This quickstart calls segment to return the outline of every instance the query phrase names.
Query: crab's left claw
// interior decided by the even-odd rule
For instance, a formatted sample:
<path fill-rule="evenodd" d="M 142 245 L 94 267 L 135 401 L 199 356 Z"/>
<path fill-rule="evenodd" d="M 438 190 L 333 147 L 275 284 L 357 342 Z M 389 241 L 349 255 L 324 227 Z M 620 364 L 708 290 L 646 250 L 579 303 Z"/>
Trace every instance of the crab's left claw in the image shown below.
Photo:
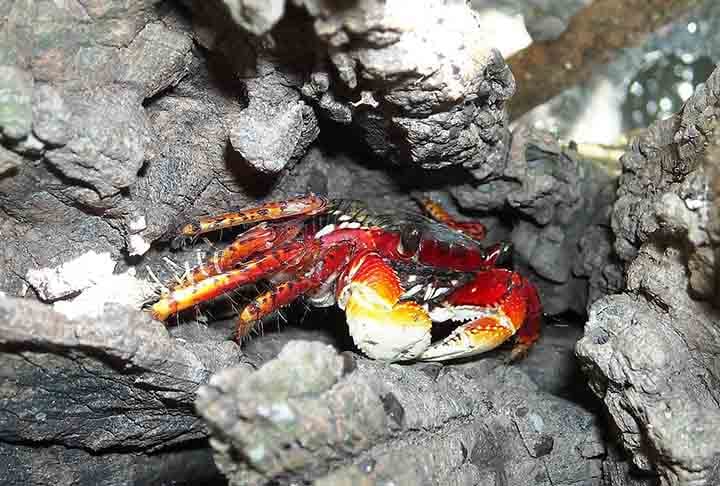
<path fill-rule="evenodd" d="M 428 361 L 440 361 L 466 357 L 492 350 L 506 341 L 512 336 L 516 335 L 516 343 L 511 355 L 511 360 L 522 357 L 538 338 L 540 333 L 541 311 L 540 301 L 535 287 L 522 276 L 506 269 L 494 268 L 478 272 L 473 280 L 451 294 L 446 301 L 444 306 L 434 309 L 430 314 L 434 321 L 456 320 L 465 322 L 444 339 L 430 346 L 418 359 Z"/>
<path fill-rule="evenodd" d="M 375 252 L 368 251 L 359 253 L 350 263 L 338 282 L 337 289 L 337 301 L 340 308 L 344 309 L 350 334 L 358 347 L 368 356 L 374 359 L 397 361 L 414 359 L 426 349 L 430 343 L 432 322 L 426 310 L 415 302 L 399 300 L 404 293 L 395 271 Z"/>

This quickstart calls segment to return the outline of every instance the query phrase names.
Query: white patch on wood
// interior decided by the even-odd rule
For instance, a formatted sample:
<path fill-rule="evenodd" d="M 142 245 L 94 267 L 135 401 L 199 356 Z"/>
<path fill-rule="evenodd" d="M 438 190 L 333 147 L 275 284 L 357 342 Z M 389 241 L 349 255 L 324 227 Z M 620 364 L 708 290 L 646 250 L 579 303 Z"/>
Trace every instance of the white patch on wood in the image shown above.
<path fill-rule="evenodd" d="M 121 274 L 113 274 L 107 275 L 94 285 L 86 289 L 74 299 L 55 302 L 53 308 L 70 319 L 76 319 L 82 317 L 98 317 L 104 314 L 106 304 L 113 304 L 139 310 L 155 293 L 156 286 L 150 282 L 136 277 L 136 271 L 134 267 Z"/>
<path fill-rule="evenodd" d="M 130 256 L 140 256 L 145 254 L 149 250 L 151 245 L 139 234 L 131 234 L 128 240 L 128 252 Z"/>
<path fill-rule="evenodd" d="M 145 216 L 140 216 L 135 219 L 130 221 L 128 225 L 128 229 L 130 233 L 137 233 L 147 228 L 147 224 Z"/>
<path fill-rule="evenodd" d="M 111 275 L 116 265 L 109 252 L 98 253 L 90 251 L 61 265 L 52 268 L 30 269 L 26 274 L 26 280 L 35 290 L 41 299 L 50 302 L 67 297 L 94 285 Z"/>

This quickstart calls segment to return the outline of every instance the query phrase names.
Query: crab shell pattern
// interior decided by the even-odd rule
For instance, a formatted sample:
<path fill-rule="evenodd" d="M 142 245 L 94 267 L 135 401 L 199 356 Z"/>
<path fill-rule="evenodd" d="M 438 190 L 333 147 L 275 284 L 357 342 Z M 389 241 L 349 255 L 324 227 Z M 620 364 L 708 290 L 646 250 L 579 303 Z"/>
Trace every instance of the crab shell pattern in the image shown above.
<path fill-rule="evenodd" d="M 181 238 L 194 238 L 199 235 L 237 226 L 250 227 L 224 249 L 182 276 L 177 283 L 165 290 L 151 308 L 154 318 L 164 321 L 174 314 L 261 280 L 269 280 L 274 288 L 259 295 L 241 310 L 235 338 L 245 338 L 259 320 L 302 296 L 316 307 L 337 305 L 345 311 L 350 334 L 358 348 L 371 358 L 392 361 L 418 360 L 439 361 L 470 356 L 493 349 L 515 335 L 512 358 L 522 356 L 540 335 L 541 305 L 535 287 L 519 274 L 494 265 L 510 248 L 505 243 L 484 248 L 479 241 L 484 235 L 484 228 L 478 223 L 454 221 L 438 204 L 422 199 L 421 204 L 432 218 L 413 213 L 375 213 L 360 202 L 340 199 L 332 200 L 311 194 L 195 221 L 182 228 Z M 433 322 L 455 321 L 460 323 L 447 337 L 431 343 Z"/>

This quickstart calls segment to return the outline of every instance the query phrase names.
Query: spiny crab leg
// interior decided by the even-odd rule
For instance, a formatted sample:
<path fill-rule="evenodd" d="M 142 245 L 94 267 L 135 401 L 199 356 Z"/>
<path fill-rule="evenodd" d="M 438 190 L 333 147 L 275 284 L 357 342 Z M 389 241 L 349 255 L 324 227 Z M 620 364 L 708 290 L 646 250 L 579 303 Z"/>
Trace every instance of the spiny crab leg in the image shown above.
<path fill-rule="evenodd" d="M 400 300 L 405 291 L 401 286 L 397 275 L 378 253 L 371 251 L 366 251 L 358 254 L 351 262 L 338 280 L 337 289 L 337 301 L 340 308 L 345 310 L 346 318 L 350 333 L 355 343 L 365 354 L 374 359 L 381 359 L 393 361 L 414 359 L 430 344 L 432 323 L 426 310 L 415 302 Z"/>
<path fill-rule="evenodd" d="M 452 228 L 465 234 L 478 241 L 484 240 L 487 232 L 485 227 L 482 223 L 476 222 L 465 222 L 455 220 L 440 204 L 425 196 L 416 196 L 415 198 L 422 209 L 430 216 L 434 219 Z"/>
<path fill-rule="evenodd" d="M 151 308 L 153 318 L 164 321 L 172 315 L 201 303 L 208 301 L 244 285 L 274 274 L 298 264 L 308 249 L 307 245 L 300 242 L 291 242 L 270 252 L 265 255 L 248 261 L 240 268 L 207 278 L 191 285 L 179 288 L 161 297 Z"/>
<path fill-rule="evenodd" d="M 213 276 L 219 275 L 232 269 L 240 262 L 258 253 L 283 244 L 297 236 L 302 229 L 302 225 L 294 224 L 271 226 L 263 222 L 242 233 L 228 246 L 213 256 L 206 262 L 191 269 L 181 282 L 171 288 L 174 290 L 194 284 Z"/>
<path fill-rule="evenodd" d="M 259 320 L 293 301 L 300 296 L 334 282 L 340 269 L 347 265 L 355 246 L 351 241 L 344 241 L 329 247 L 315 255 L 308 255 L 309 262 L 302 266 L 311 268 L 305 276 L 280 283 L 274 288 L 260 295 L 245 307 L 241 313 L 237 325 L 235 337 L 238 341 L 248 334 Z"/>
<path fill-rule="evenodd" d="M 328 200 L 321 196 L 310 194 L 304 196 L 276 202 L 272 202 L 235 212 L 226 213 L 218 216 L 202 218 L 195 222 L 185 225 L 180 232 L 183 237 L 192 237 L 215 231 L 234 227 L 246 224 L 301 216 L 311 216 L 323 211 L 328 204 Z"/>
<path fill-rule="evenodd" d="M 540 327 L 540 302 L 535 287 L 517 273 L 502 268 L 495 268 L 478 272 L 473 281 L 458 289 L 447 299 L 446 306 L 435 309 L 430 313 L 434 321 L 456 320 L 469 321 L 455 329 L 448 337 L 430 346 L 418 359 L 426 361 L 438 361 L 471 356 L 496 348 L 514 334 L 519 339 L 510 358 L 515 359 L 522 355 L 539 337 Z"/>

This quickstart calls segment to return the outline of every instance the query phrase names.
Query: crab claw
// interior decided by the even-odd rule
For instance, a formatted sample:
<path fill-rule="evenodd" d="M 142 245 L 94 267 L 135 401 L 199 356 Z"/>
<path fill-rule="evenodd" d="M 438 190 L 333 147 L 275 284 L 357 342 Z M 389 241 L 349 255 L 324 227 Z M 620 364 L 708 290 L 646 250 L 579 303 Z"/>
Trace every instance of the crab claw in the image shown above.
<path fill-rule="evenodd" d="M 430 314 L 433 320 L 439 322 L 448 320 L 467 321 L 456 329 L 447 337 L 429 347 L 418 359 L 426 361 L 441 361 L 471 356 L 494 349 L 509 339 L 512 335 L 517 335 L 517 344 L 513 350 L 511 360 L 522 356 L 538 338 L 540 329 L 540 303 L 535 287 L 519 274 L 505 269 L 494 268 L 489 270 L 478 272 L 473 281 L 458 289 L 449 296 L 444 305 L 433 310 Z"/>
<path fill-rule="evenodd" d="M 356 345 L 370 358 L 392 361 L 409 360 L 418 356 L 430 345 L 432 322 L 426 310 L 415 302 L 399 301 L 404 292 L 395 271 L 375 252 L 364 252 L 359 254 L 352 260 L 339 280 L 337 288 L 337 301 L 340 308 L 345 310 L 349 331 Z"/>

